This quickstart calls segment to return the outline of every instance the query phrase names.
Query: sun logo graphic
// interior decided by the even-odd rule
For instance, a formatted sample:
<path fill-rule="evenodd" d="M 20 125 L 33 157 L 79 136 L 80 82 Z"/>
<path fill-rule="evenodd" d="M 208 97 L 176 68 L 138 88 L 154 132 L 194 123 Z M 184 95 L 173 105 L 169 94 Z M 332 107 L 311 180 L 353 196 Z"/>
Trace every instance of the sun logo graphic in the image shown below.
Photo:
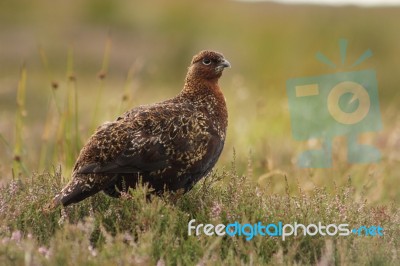
<path fill-rule="evenodd" d="M 332 142 L 335 136 L 347 136 L 347 160 L 351 163 L 367 163 L 379 161 L 381 155 L 378 149 L 372 146 L 358 143 L 357 138 L 359 134 L 367 132 L 375 132 L 382 129 L 382 123 L 380 115 L 376 74 L 373 69 L 360 70 L 362 71 L 341 72 L 310 77 L 293 78 L 288 80 L 286 89 L 288 97 L 292 132 L 294 138 L 299 141 L 304 141 L 312 139 L 320 139 L 322 144 L 321 149 L 309 150 L 305 151 L 300 154 L 297 161 L 299 167 L 308 168 L 329 168 L 332 164 Z M 347 40 L 341 39 L 339 44 L 342 66 L 346 63 Z M 354 68 L 372 55 L 372 51 L 368 49 L 350 66 Z M 320 52 L 316 54 L 317 59 L 333 68 L 337 67 L 333 62 Z"/>

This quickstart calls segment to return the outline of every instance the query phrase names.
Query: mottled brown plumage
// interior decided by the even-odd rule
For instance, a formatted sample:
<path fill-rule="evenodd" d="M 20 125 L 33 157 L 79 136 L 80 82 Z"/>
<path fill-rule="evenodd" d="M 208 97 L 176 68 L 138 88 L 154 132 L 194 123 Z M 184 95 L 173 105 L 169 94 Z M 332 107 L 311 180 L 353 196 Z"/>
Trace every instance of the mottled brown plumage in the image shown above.
<path fill-rule="evenodd" d="M 117 197 L 124 189 L 135 186 L 140 178 L 151 186 L 156 193 L 161 193 L 165 190 L 176 191 L 182 189 L 188 192 L 197 181 L 208 174 L 217 161 L 224 145 L 227 126 L 227 111 L 224 97 L 218 85 L 218 80 L 221 76 L 224 68 L 230 66 L 229 62 L 219 53 L 211 51 L 203 51 L 194 56 L 188 71 L 183 90 L 174 98 L 151 105 L 137 107 L 127 112 L 113 121 L 101 125 L 91 137 L 81 151 L 74 167 L 71 181 L 59 194 L 54 197 L 51 208 L 61 204 L 65 206 L 78 202 L 102 190 L 108 195 Z"/>

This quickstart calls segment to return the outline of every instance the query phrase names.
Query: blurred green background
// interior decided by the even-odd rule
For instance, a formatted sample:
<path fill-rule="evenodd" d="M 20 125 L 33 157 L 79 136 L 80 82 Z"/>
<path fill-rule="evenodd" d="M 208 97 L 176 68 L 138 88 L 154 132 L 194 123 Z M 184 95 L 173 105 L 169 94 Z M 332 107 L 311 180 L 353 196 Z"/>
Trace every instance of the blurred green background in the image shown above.
<path fill-rule="evenodd" d="M 315 186 L 331 186 L 345 182 L 350 176 L 362 193 L 366 193 L 373 202 L 400 200 L 400 193 L 397 188 L 400 176 L 400 96 L 399 91 L 400 7 L 374 8 L 283 5 L 269 2 L 253 3 L 230 1 L 131 1 L 99 0 L 77 1 L 15 1 L 0 1 L 0 184 L 11 178 L 16 138 L 15 124 L 17 109 L 16 98 L 21 69 L 24 65 L 27 71 L 26 102 L 22 135 L 23 147 L 20 157 L 28 172 L 47 170 L 60 165 L 67 176 L 71 166 L 63 156 L 54 155 L 57 151 L 58 117 L 54 103 L 63 103 L 71 86 L 71 76 L 74 77 L 78 103 L 77 107 L 79 139 L 76 145 L 81 146 L 93 131 L 93 126 L 112 119 L 124 111 L 134 106 L 156 102 L 173 96 L 179 92 L 192 56 L 202 49 L 212 49 L 222 52 L 232 65 L 231 69 L 226 70 L 220 82 L 226 98 L 230 115 L 228 137 L 218 168 L 229 166 L 235 156 L 238 167 L 262 185 L 269 186 L 273 192 L 283 190 L 285 186 L 283 176 L 287 176 L 291 185 L 300 186 L 306 191 Z M 346 162 L 346 139 L 338 138 L 334 143 L 334 164 L 332 169 L 299 169 L 296 165 L 296 155 L 314 144 L 294 141 L 292 137 L 286 92 L 286 80 L 290 78 L 359 70 L 375 69 L 378 80 L 380 103 L 384 128 L 381 132 L 364 134 L 362 140 L 379 148 L 384 158 L 377 164 L 351 165 Z M 321 51 L 334 62 L 340 64 L 338 40 L 342 38 L 348 39 L 347 64 L 333 69 L 316 60 L 315 53 Z M 351 64 L 367 49 L 373 50 L 373 56 L 357 67 L 351 68 Z M 104 80 L 99 78 L 99 72 L 107 74 Z M 99 107 L 98 115 L 94 115 L 96 102 Z M 44 142 L 47 150 L 42 159 Z"/>

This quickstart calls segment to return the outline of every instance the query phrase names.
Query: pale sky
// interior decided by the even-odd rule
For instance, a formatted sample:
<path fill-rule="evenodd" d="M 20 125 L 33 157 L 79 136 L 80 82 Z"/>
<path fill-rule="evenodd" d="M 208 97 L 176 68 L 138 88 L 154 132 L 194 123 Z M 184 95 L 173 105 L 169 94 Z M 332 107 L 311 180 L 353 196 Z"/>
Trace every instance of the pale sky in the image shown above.
<path fill-rule="evenodd" d="M 311 4 L 332 5 L 349 5 L 370 6 L 400 6 L 400 0 L 273 0 L 273 2 L 277 2 L 295 4 Z M 260 2 L 265 1 L 269 1 L 267 0 L 240 0 L 238 1 Z"/>

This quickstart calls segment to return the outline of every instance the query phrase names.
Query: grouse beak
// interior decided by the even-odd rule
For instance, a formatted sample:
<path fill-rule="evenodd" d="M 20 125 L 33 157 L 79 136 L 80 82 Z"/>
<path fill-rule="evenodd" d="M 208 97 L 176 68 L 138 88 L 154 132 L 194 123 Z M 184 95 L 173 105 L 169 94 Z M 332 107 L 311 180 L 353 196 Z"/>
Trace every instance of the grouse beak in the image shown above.
<path fill-rule="evenodd" d="M 231 64 L 225 59 L 224 59 L 218 64 L 221 66 L 225 68 L 230 68 L 231 66 Z"/>
<path fill-rule="evenodd" d="M 216 68 L 215 68 L 218 73 L 221 73 L 222 72 L 224 68 L 230 68 L 231 66 L 229 62 L 230 61 L 225 60 L 227 59 L 222 59 L 218 64 Z"/>

